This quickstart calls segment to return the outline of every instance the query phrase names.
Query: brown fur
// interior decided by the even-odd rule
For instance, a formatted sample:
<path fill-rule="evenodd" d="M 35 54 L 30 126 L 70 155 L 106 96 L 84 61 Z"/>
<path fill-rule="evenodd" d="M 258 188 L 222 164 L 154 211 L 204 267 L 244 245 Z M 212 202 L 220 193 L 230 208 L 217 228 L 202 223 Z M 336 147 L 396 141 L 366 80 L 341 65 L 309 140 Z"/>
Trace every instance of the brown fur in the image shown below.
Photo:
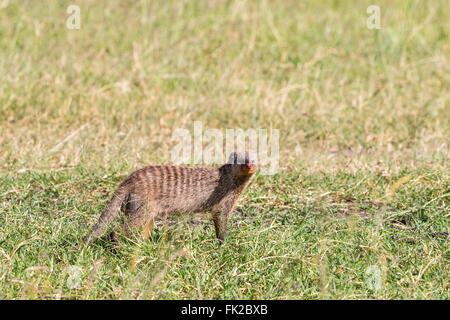
<path fill-rule="evenodd" d="M 102 214 L 90 233 L 83 241 L 88 244 L 92 243 L 106 231 L 107 227 L 111 225 L 120 212 L 124 212 L 124 218 L 121 227 L 126 236 L 134 230 L 143 230 L 143 236 L 148 237 L 154 220 L 168 215 L 186 214 L 201 212 L 211 212 L 217 236 L 220 242 L 223 243 L 227 230 L 227 222 L 238 198 L 250 181 L 256 169 L 256 165 L 250 158 L 248 153 L 232 153 L 228 163 L 218 168 L 199 167 L 195 168 L 172 166 L 148 166 L 134 172 L 120 183 Z M 115 231 L 112 238 L 117 239 Z"/>

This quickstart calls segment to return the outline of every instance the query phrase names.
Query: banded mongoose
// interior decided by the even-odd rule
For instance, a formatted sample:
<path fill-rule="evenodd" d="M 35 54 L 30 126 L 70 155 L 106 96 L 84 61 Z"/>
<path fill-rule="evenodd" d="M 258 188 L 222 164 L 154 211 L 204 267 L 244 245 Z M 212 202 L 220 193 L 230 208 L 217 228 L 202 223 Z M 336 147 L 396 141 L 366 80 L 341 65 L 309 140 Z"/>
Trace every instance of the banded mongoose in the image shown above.
<path fill-rule="evenodd" d="M 144 237 L 148 237 L 154 220 L 169 215 L 185 214 L 201 212 L 211 213 L 217 238 L 223 243 L 227 230 L 227 222 L 239 196 L 247 186 L 257 170 L 256 159 L 247 152 L 235 152 L 230 155 L 227 163 L 218 168 L 203 167 L 155 166 L 148 166 L 133 172 L 120 184 L 113 194 L 112 198 L 105 208 L 99 219 L 87 237 L 83 238 L 83 244 L 90 244 L 105 233 L 107 229 L 122 212 L 124 217 L 121 227 L 127 237 L 134 231 L 142 231 Z M 112 238 L 117 242 L 117 231 L 112 231 Z"/>

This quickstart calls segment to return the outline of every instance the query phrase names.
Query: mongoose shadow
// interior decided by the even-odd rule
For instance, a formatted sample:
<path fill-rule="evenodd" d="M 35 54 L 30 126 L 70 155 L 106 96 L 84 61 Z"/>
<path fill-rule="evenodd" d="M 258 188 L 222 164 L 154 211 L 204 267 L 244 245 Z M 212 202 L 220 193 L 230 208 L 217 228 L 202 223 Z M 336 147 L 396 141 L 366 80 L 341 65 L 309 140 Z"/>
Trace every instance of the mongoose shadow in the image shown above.
<path fill-rule="evenodd" d="M 238 153 L 234 152 L 230 156 L 227 163 L 218 168 L 200 167 L 195 168 L 172 166 L 148 166 L 133 172 L 118 186 L 99 219 L 92 229 L 88 236 L 83 239 L 83 244 L 88 245 L 104 234 L 118 216 L 123 212 L 120 231 L 127 237 L 136 231 L 141 231 L 144 238 L 148 238 L 155 220 L 159 220 L 168 216 L 176 216 L 182 214 L 205 213 L 211 213 L 216 235 L 220 243 L 223 243 L 227 232 L 227 223 L 238 199 L 253 177 L 257 169 L 256 158 L 246 152 Z M 111 235 L 113 242 L 118 243 L 119 232 L 115 230 Z"/>

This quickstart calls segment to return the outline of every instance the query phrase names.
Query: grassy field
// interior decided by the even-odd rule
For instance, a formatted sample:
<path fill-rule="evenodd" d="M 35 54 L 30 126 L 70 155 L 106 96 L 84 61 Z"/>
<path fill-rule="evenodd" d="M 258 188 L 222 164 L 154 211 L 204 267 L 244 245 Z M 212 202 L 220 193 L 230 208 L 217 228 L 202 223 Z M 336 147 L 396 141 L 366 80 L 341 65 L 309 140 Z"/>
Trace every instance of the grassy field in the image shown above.
<path fill-rule="evenodd" d="M 450 9 L 449 1 L 214 1 L 53 1 L 0 1 L 0 299 L 220 299 L 449 299 L 449 229 Z M 104 240 L 78 253 L 70 250 L 90 230 L 119 181 L 132 171 L 148 164 L 169 163 L 174 128 L 191 128 L 197 119 L 207 128 L 271 128 L 280 129 L 280 171 L 274 176 L 259 175 L 239 202 L 225 245 L 219 247 L 209 220 L 184 219 L 157 226 L 149 239 L 122 240 L 120 251 L 114 252 Z M 81 29 L 73 30 L 66 28 L 67 8 L 72 3 L 81 7 Z M 381 8 L 381 29 L 366 28 L 366 8 L 373 3 Z"/>

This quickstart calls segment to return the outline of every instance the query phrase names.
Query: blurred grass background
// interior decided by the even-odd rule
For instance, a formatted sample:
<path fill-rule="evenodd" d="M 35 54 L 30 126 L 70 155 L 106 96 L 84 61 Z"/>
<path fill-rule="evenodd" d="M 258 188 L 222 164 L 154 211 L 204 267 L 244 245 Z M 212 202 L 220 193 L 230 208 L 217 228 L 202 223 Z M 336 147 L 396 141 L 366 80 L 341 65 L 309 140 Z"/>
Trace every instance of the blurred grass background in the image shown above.
<path fill-rule="evenodd" d="M 448 1 L 213 1 L 44 1 L 0 0 L 0 262 L 0 297 L 138 298 L 448 298 L 448 177 L 450 98 L 449 36 L 450 18 Z M 280 173 L 273 177 L 259 177 L 241 201 L 235 227 L 230 229 L 230 245 L 218 250 L 210 227 L 202 229 L 188 225 L 175 232 L 182 240 L 138 241 L 140 270 L 128 269 L 129 257 L 136 257 L 135 248 L 128 243 L 122 255 L 115 255 L 99 246 L 79 255 L 67 251 L 92 225 L 120 178 L 145 164 L 170 162 L 171 134 L 175 128 L 192 128 L 194 120 L 202 120 L 204 128 L 272 128 L 280 130 Z M 69 264 L 81 265 L 85 271 L 84 289 L 67 290 L 64 269 Z M 384 275 L 383 290 L 374 293 L 365 286 L 365 270 L 371 263 L 380 265 Z M 366 8 L 374 3 L 381 8 L 381 30 L 371 30 L 366 27 Z M 81 7 L 81 29 L 66 29 L 67 7 L 73 3 Z M 89 278 L 88 273 L 99 259 L 103 274 Z M 183 249 L 190 252 L 170 261 L 175 252 Z M 445 240 L 431 236 L 443 231 Z M 200 268 L 195 261 L 210 261 Z"/>

